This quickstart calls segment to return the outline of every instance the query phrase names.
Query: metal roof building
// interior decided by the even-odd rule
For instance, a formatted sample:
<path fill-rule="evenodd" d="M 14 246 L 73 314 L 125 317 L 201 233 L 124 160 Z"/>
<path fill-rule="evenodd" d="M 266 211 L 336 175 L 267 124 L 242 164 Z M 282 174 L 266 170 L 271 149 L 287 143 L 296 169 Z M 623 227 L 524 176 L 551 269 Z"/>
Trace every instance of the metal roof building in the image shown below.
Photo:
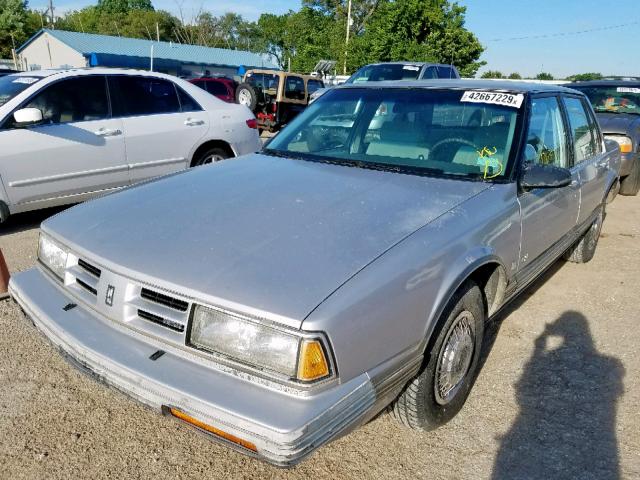
<path fill-rule="evenodd" d="M 187 75 L 207 71 L 234 75 L 242 68 L 278 68 L 273 63 L 263 56 L 251 52 L 172 43 L 121 37 L 55 30 L 43 29 L 27 41 L 17 50 L 22 68 L 26 70 L 34 70 L 48 68 L 76 68 L 96 66 L 147 69 L 180 75 Z"/>

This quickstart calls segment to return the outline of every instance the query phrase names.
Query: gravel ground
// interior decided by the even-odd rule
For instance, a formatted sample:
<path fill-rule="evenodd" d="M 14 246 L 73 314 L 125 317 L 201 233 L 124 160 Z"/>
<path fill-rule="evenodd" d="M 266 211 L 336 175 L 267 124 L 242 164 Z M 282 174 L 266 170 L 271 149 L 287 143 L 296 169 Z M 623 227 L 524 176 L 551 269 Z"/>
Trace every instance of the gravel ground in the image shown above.
<path fill-rule="evenodd" d="M 406 430 L 385 415 L 321 449 L 295 469 L 281 470 L 221 447 L 177 421 L 162 416 L 109 389 L 74 369 L 39 335 L 12 301 L 0 302 L 0 414 L 0 477 L 9 479 L 30 478 L 312 478 L 545 479 L 640 479 L 640 381 L 638 276 L 640 263 L 640 198 L 618 197 L 611 205 L 595 260 L 585 265 L 558 263 L 496 321 L 487 345 L 484 365 L 465 407 L 453 421 L 435 432 L 425 433 Z M 53 211 L 16 216 L 0 228 L 0 246 L 13 272 L 32 267 L 36 258 L 38 224 Z"/>

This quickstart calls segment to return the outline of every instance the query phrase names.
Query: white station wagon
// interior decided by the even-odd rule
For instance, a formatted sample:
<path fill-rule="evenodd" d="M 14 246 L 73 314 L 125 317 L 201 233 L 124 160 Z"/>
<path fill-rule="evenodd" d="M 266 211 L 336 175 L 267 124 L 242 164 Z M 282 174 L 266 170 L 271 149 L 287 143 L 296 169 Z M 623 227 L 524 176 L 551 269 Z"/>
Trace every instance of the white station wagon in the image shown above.
<path fill-rule="evenodd" d="M 75 69 L 71 70 L 47 70 L 12 74 L 0 78 L 0 222 L 5 221 L 10 214 L 52 206 L 79 202 L 105 192 L 127 186 L 142 180 L 225 158 L 256 152 L 261 148 L 255 117 L 245 106 L 225 103 L 188 82 L 166 75 L 143 71 L 112 69 Z"/>

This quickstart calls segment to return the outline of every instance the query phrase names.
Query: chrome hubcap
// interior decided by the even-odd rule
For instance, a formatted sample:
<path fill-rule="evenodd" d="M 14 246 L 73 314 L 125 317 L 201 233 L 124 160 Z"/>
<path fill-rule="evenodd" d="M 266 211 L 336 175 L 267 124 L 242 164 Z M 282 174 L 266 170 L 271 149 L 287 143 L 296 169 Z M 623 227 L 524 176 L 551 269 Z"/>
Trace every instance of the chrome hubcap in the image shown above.
<path fill-rule="evenodd" d="M 472 327 L 474 316 L 468 311 L 462 311 L 451 326 L 448 332 L 440 352 L 435 373 L 434 391 L 436 401 L 441 405 L 445 405 L 451 402 L 462 386 L 464 378 L 467 374 L 473 358 L 475 347 L 475 333 Z"/>
<path fill-rule="evenodd" d="M 238 95 L 238 103 L 246 106 L 250 105 L 251 101 L 251 94 L 246 90 L 241 90 Z"/>
<path fill-rule="evenodd" d="M 200 163 L 200 165 L 203 165 L 213 163 L 224 159 L 221 155 L 215 154 L 211 154 L 213 155 L 208 155 L 204 157 Z"/>

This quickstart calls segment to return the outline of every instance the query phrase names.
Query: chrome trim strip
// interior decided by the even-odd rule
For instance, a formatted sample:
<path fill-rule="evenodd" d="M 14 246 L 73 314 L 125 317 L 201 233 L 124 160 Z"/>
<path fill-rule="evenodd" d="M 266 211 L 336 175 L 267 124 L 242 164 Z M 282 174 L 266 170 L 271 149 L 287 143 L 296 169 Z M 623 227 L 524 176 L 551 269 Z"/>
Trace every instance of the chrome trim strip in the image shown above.
<path fill-rule="evenodd" d="M 129 170 L 133 170 L 138 169 L 150 167 L 164 165 L 187 162 L 186 158 L 182 157 L 183 158 L 173 158 L 143 162 L 134 163 L 128 165 Z"/>
<path fill-rule="evenodd" d="M 20 180 L 7 183 L 9 187 L 21 187 L 34 185 L 54 181 L 58 181 L 79 178 L 93 175 L 113 173 L 123 171 L 128 171 L 129 167 L 127 164 L 123 165 L 79 172 L 74 172 L 30 179 Z"/>

